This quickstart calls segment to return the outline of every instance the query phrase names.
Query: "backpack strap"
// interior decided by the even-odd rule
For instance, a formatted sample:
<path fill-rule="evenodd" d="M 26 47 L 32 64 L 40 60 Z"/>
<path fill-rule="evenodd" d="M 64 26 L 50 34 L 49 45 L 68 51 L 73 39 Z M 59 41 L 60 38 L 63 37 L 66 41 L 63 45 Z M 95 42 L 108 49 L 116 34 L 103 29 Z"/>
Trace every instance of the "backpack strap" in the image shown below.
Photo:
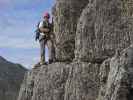
<path fill-rule="evenodd" d="M 37 41 L 38 40 L 40 36 L 40 32 L 39 27 L 40 21 L 39 21 L 36 27 L 38 28 L 35 30 L 35 40 Z"/>

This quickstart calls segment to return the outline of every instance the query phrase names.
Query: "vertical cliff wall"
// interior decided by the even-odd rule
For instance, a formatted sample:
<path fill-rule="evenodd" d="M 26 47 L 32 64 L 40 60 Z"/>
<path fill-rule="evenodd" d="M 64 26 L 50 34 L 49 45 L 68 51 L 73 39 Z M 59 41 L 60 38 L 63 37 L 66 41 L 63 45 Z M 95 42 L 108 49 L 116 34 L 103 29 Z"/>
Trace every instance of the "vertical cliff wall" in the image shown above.
<path fill-rule="evenodd" d="M 114 55 L 116 50 L 119 49 L 120 51 L 127 47 L 132 43 L 133 39 L 133 20 L 131 15 L 124 15 L 124 13 L 130 12 L 131 9 L 126 11 L 127 12 L 123 12 L 123 9 L 127 9 L 122 6 L 126 4 L 127 3 L 132 3 L 132 0 L 129 0 L 126 2 L 119 0 L 93 0 L 95 1 L 91 4 L 90 2 L 88 5 L 83 11 L 81 15 L 80 19 L 78 23 L 76 35 L 76 40 L 75 44 L 76 44 L 75 50 L 76 58 L 85 61 L 102 61 Z"/>
<path fill-rule="evenodd" d="M 132 45 L 133 39 L 133 31 L 132 4 L 132 0 L 71 0 L 57 0 L 55 5 L 53 9 L 54 21 L 55 26 L 54 29 L 56 37 L 56 54 L 57 62 L 46 66 L 41 66 L 31 71 L 27 74 L 20 91 L 18 100 L 132 100 L 133 90 L 133 83 L 132 79 L 133 75 L 133 49 Z"/>
<path fill-rule="evenodd" d="M 65 60 L 71 61 L 74 57 L 75 41 L 75 36 L 76 32 L 77 22 L 79 18 L 83 8 L 86 6 L 89 1 L 90 0 L 57 0 L 55 5 L 53 13 L 54 17 L 54 30 L 56 37 L 56 58 L 60 61 L 67 61 Z"/>

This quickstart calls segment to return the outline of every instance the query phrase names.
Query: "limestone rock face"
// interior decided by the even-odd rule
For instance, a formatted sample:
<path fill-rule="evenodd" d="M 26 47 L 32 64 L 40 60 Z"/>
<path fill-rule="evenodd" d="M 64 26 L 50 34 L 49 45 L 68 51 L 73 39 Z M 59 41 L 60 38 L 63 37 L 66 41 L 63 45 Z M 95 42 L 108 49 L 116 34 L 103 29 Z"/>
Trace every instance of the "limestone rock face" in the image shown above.
<path fill-rule="evenodd" d="M 41 69 L 37 69 L 35 70 L 29 71 L 25 76 L 23 81 L 23 85 L 22 83 L 20 91 L 18 98 L 18 100 L 31 100 L 31 98 L 33 94 L 34 84 L 35 78 L 38 73 L 40 70 Z"/>
<path fill-rule="evenodd" d="M 94 64 L 82 62 L 77 62 L 70 65 L 72 66 L 71 69 L 69 71 L 69 75 L 67 80 L 66 82 L 65 91 L 65 95 L 64 99 L 61 100 L 95 100 L 97 98 L 100 84 L 98 83 L 100 82 L 99 79 L 99 68 L 100 68 L 99 64 Z"/>
<path fill-rule="evenodd" d="M 122 50 L 125 48 L 126 48 L 132 43 L 133 39 L 133 20 L 132 16 L 128 15 L 128 17 L 125 15 L 123 15 L 124 11 L 123 13 L 124 8 L 123 5 L 126 5 L 127 1 L 128 3 L 132 3 L 132 0 L 124 1 L 126 0 L 94 0 L 94 2 L 88 4 L 88 6 L 84 9 L 82 13 L 79 21 L 77 26 L 76 39 L 75 44 L 76 44 L 75 48 L 75 53 L 76 59 L 79 59 L 83 61 L 94 61 L 98 62 L 102 60 L 102 61 L 114 55 L 117 49 Z M 127 10 L 127 12 L 130 12 L 130 10 Z"/>
<path fill-rule="evenodd" d="M 71 61 L 74 57 L 75 42 L 75 38 L 77 22 L 82 10 L 87 4 L 90 1 L 88 0 L 56 0 L 56 4 L 54 8 L 53 7 L 54 11 L 53 10 L 54 18 L 54 32 L 56 36 L 56 58 L 61 61 L 67 60 Z"/>
<path fill-rule="evenodd" d="M 34 71 L 29 72 L 26 79 L 24 80 L 24 84 L 22 85 L 22 89 L 20 90 L 20 94 L 18 100 L 63 100 L 64 94 L 64 89 L 67 77 L 68 77 L 69 69 L 70 68 L 65 66 L 67 66 L 67 64 L 61 63 L 54 63 L 56 64 L 52 64 L 48 66 L 43 66 L 40 68 L 32 70 Z"/>
<path fill-rule="evenodd" d="M 67 63 L 61 62 L 51 64 L 47 66 L 41 66 L 36 69 L 34 69 L 26 75 L 26 76 L 21 88 L 18 100 L 131 100 L 133 99 L 132 94 L 133 96 L 133 70 L 132 66 L 133 58 L 133 46 L 130 46 L 130 47 L 126 49 L 119 53 L 118 53 L 113 57 L 104 61 L 102 64 L 94 64 L 86 62 L 79 62 Z"/>
<path fill-rule="evenodd" d="M 122 55 L 116 56 L 114 56 L 110 61 L 110 71 L 106 76 L 108 77 L 105 83 L 102 83 L 100 93 L 99 91 L 99 96 L 97 100 L 132 100 L 133 98 L 133 69 L 133 48 L 132 46 L 124 50 L 121 54 Z"/>
<path fill-rule="evenodd" d="M 54 30 L 56 37 L 56 54 L 57 62 L 48 65 L 40 66 L 34 69 L 27 74 L 23 83 L 20 91 L 18 100 L 133 100 L 133 53 L 133 21 L 132 14 L 133 16 L 132 5 L 132 0 L 56 0 L 56 3 L 53 9 L 54 21 Z"/>
<path fill-rule="evenodd" d="M 48 66 L 42 66 L 41 68 L 35 69 L 27 74 L 27 78 L 24 81 L 21 88 L 20 93 L 18 100 L 85 100 L 89 98 L 92 99 L 97 98 L 94 96 L 98 95 L 99 85 L 99 77 L 98 79 L 99 72 L 99 65 L 95 64 L 85 63 L 81 62 L 83 63 L 71 63 L 73 64 L 58 63 L 52 64 Z M 75 67 L 76 66 L 78 67 Z"/>

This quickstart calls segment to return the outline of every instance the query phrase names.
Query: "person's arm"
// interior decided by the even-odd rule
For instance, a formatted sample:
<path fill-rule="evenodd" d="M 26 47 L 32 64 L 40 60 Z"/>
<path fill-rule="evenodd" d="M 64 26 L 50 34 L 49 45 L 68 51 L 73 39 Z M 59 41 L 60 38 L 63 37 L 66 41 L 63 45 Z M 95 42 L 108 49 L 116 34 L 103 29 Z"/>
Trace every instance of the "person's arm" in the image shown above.
<path fill-rule="evenodd" d="M 39 28 L 42 33 L 47 33 L 51 30 L 49 28 L 45 28 L 41 27 Z"/>

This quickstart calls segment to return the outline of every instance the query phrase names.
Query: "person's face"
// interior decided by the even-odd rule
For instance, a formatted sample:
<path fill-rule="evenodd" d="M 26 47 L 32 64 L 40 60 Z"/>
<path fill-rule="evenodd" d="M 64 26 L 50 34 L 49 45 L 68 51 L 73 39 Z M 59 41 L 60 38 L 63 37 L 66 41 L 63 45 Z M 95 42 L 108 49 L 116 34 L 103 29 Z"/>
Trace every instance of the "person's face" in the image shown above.
<path fill-rule="evenodd" d="M 43 18 L 47 21 L 49 21 L 49 18 L 45 17 Z"/>

